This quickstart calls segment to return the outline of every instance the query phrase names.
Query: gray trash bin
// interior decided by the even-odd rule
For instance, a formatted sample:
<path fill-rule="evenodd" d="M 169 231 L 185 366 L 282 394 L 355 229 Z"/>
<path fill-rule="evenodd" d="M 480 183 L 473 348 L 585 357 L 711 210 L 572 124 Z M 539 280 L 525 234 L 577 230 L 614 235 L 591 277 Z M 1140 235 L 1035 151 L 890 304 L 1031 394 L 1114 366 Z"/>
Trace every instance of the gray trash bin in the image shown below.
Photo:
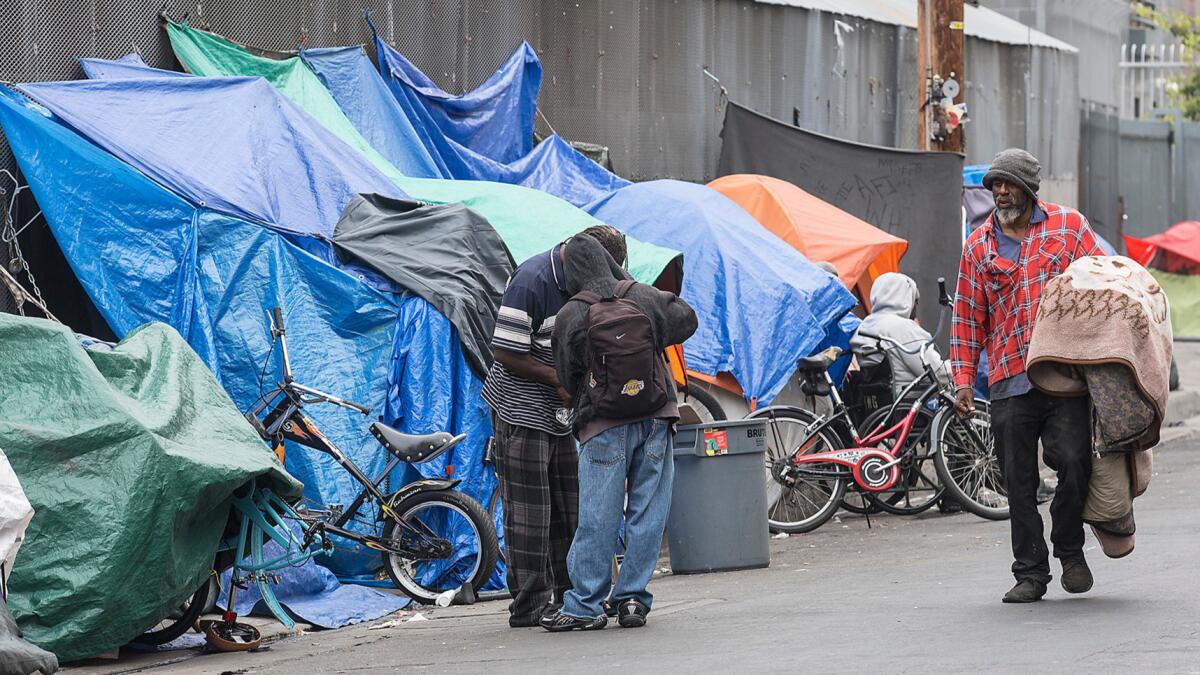
<path fill-rule="evenodd" d="M 674 574 L 685 574 L 768 567 L 770 561 L 765 479 L 766 419 L 756 419 L 679 426 L 672 446 L 675 469 L 671 509 L 666 526 L 671 566 Z"/>

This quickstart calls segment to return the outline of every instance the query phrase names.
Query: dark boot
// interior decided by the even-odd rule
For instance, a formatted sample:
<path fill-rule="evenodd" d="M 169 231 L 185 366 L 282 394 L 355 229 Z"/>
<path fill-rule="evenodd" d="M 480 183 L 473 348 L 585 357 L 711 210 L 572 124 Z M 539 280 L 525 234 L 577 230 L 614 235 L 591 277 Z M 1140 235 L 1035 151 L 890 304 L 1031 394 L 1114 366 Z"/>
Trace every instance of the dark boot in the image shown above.
<path fill-rule="evenodd" d="M 1061 582 L 1064 589 L 1069 593 L 1084 593 L 1091 589 L 1093 582 L 1093 576 L 1082 554 L 1077 557 L 1061 559 L 1062 571 Z"/>
<path fill-rule="evenodd" d="M 1038 601 L 1045 595 L 1047 588 L 1045 584 L 1034 580 L 1026 579 L 1018 582 L 1003 598 L 1003 603 L 1029 603 Z"/>

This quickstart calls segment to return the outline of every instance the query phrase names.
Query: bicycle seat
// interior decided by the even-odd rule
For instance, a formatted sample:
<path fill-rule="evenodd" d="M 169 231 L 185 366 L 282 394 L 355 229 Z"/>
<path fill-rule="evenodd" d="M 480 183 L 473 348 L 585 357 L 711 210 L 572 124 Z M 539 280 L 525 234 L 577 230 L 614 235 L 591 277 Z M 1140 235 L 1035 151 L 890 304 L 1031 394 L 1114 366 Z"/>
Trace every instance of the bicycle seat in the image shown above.
<path fill-rule="evenodd" d="M 445 432 L 423 435 L 415 435 L 405 434 L 377 421 L 370 426 L 371 432 L 384 447 L 403 461 L 409 463 L 420 463 L 429 461 L 455 445 L 455 436 Z"/>
<path fill-rule="evenodd" d="M 834 364 L 837 359 L 841 355 L 841 351 L 834 346 L 820 353 L 798 359 L 797 366 L 799 370 L 811 373 L 821 373 L 825 371 Z"/>

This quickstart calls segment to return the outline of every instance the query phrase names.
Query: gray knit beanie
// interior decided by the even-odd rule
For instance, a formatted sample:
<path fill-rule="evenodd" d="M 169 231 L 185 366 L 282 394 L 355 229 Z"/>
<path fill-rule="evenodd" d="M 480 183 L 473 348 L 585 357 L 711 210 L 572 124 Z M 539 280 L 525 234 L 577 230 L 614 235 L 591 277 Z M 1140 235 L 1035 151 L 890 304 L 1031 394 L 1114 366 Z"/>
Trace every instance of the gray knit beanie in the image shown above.
<path fill-rule="evenodd" d="M 1041 165 L 1037 158 L 1025 150 L 1017 148 L 1010 148 L 1002 151 L 997 154 L 982 181 L 984 187 L 990 190 L 995 179 L 1001 178 L 1015 185 L 1022 187 L 1032 199 L 1036 199 L 1038 190 L 1040 186 L 1040 175 Z"/>

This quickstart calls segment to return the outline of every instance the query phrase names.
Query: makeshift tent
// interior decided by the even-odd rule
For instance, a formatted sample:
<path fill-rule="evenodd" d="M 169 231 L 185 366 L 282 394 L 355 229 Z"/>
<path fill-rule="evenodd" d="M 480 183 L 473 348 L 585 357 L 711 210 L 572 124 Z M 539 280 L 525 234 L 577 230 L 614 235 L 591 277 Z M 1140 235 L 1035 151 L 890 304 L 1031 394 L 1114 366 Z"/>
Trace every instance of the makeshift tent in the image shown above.
<path fill-rule="evenodd" d="M 844 285 L 857 289 L 865 304 L 868 300 L 874 279 L 884 272 L 899 272 L 899 264 L 909 245 L 905 240 L 889 234 L 785 181 L 767 176 L 748 174 L 725 176 L 709 183 L 709 187 L 721 193 L 744 208 L 763 226 L 813 261 L 827 261 L 835 266 Z"/>
<path fill-rule="evenodd" d="M 765 175 L 788 181 L 817 197 L 909 242 L 910 247 L 900 269 L 915 279 L 923 294 L 935 294 L 937 277 L 955 278 L 962 249 L 958 238 L 962 218 L 960 201 L 962 156 L 955 153 L 909 151 L 850 142 L 804 130 L 728 102 L 722 133 L 722 146 L 717 171 L 720 176 L 749 173 Z M 921 322 L 930 328 L 937 324 L 938 303 L 920 303 Z M 948 344 L 947 334 L 943 331 L 942 342 Z"/>
<path fill-rule="evenodd" d="M 685 251 L 683 296 L 702 318 L 698 331 L 684 344 L 688 368 L 712 376 L 728 371 L 736 377 L 746 397 L 767 405 L 787 383 L 798 359 L 810 353 L 826 338 L 826 334 L 855 303 L 854 298 L 835 278 L 821 270 L 760 225 L 738 205 L 708 187 L 676 181 L 663 180 L 631 185 L 590 206 L 591 213 L 639 238 Z M 675 214 L 669 221 L 659 217 L 662 212 Z"/>
<path fill-rule="evenodd" d="M 1174 225 L 1162 233 L 1142 238 L 1124 236 L 1126 248 L 1130 258 L 1147 267 L 1176 274 L 1191 275 L 1200 274 L 1200 221 L 1184 221 Z"/>
<path fill-rule="evenodd" d="M 407 178 L 388 163 L 357 131 L 309 67 L 298 57 L 280 60 L 257 57 L 245 49 L 213 34 L 195 30 L 183 24 L 168 23 L 168 30 L 176 55 L 190 72 L 210 77 L 233 76 L 262 76 L 320 123 L 359 152 L 391 179 L 411 198 L 432 203 L 462 203 L 482 214 L 503 237 L 516 261 L 523 261 L 597 222 L 569 204 L 548 194 L 514 185 L 478 181 Z M 641 282 L 652 283 L 675 261 L 679 253 L 636 241 L 629 241 L 630 273 Z"/>
<path fill-rule="evenodd" d="M 1192 275 L 1176 274 L 1156 269 L 1150 267 L 1149 271 L 1165 292 L 1170 305 L 1171 323 L 1174 337 L 1193 340 L 1200 339 L 1200 275 Z"/>
<path fill-rule="evenodd" d="M 256 477 L 285 497 L 298 497 L 303 487 L 284 471 L 198 357 L 171 327 L 152 323 L 130 332 L 113 350 L 85 350 L 70 329 L 51 321 L 0 314 L 0 376 L 7 394 L 0 398 L 0 441 L 37 514 L 10 580 L 9 604 L 27 639 L 69 661 L 117 648 L 153 625 L 194 592 L 208 574 L 227 520 L 232 492 Z"/>
<path fill-rule="evenodd" d="M 660 194 L 681 192 L 674 182 L 653 182 L 637 189 L 618 189 L 630 185 L 572 150 L 563 164 L 546 156 L 536 157 L 548 142 L 566 143 L 552 137 L 519 162 L 538 160 L 540 170 L 526 177 L 497 171 L 493 163 L 441 133 L 427 98 L 413 87 L 410 78 L 392 73 L 393 69 L 411 74 L 416 68 L 376 35 L 376 44 L 385 90 L 394 94 L 391 104 L 356 100 L 365 91 L 374 102 L 379 84 L 373 84 L 364 53 L 354 47 L 335 50 L 306 50 L 302 55 L 320 76 L 340 105 L 349 110 L 381 109 L 388 112 L 369 116 L 349 114 L 364 137 L 386 139 L 389 135 L 386 126 L 394 114 L 406 115 L 430 141 L 435 157 L 443 157 L 447 165 L 463 168 L 467 173 L 454 172 L 457 177 L 485 178 L 529 184 L 578 204 L 590 193 L 598 200 L 585 208 L 594 209 L 619 195 L 620 209 L 607 208 L 600 218 L 629 233 L 660 243 L 670 240 L 662 237 L 662 232 L 692 227 L 697 218 L 709 223 L 717 231 L 734 231 L 747 226 L 760 229 L 744 212 L 699 186 L 690 186 L 692 196 L 687 210 L 681 211 L 672 199 L 660 200 Z M 718 289 L 719 294 L 733 304 L 743 297 L 754 297 L 757 303 L 768 303 L 773 298 L 791 305 L 798 300 L 773 288 L 779 282 L 764 273 L 745 276 L 731 275 L 750 285 Z M 789 364 L 806 353 L 793 350 L 813 349 L 821 338 L 815 340 L 785 341 L 777 353 L 761 352 L 746 358 L 759 363 L 775 359 Z M 712 343 L 700 349 L 712 353 L 722 352 L 730 359 L 736 345 L 749 345 L 748 330 L 758 330 L 751 321 L 731 330 L 726 343 Z M 746 389 L 753 398 L 776 388 L 759 382 L 755 373 L 735 358 L 733 376 L 753 383 Z M 841 329 L 835 320 L 815 328 L 836 342 Z M 684 276 L 684 297 L 701 293 L 688 288 L 693 282 Z M 760 306 L 763 314 L 778 315 L 774 307 Z M 655 228 L 634 229 L 641 223 L 658 222 Z M 530 63 L 525 59 L 513 59 L 505 67 Z M 709 254 L 690 248 L 684 257 Z M 532 106 L 537 90 L 525 90 Z M 686 346 L 689 353 L 697 347 L 695 338 Z M 746 264 L 731 255 L 730 265 Z M 512 82 L 518 78 L 500 77 L 492 79 Z M 702 323 L 710 321 L 701 311 Z M 757 337 L 765 343 L 773 338 Z M 347 64 L 356 59 L 358 67 Z M 695 281 L 700 288 L 707 282 Z"/>
<path fill-rule="evenodd" d="M 485 378 L 492 362 L 490 344 L 500 300 L 515 265 L 499 235 L 481 216 L 461 205 L 428 205 L 370 194 L 355 196 L 336 225 L 333 242 L 339 252 L 352 259 L 360 260 L 404 288 L 419 294 L 452 322 L 462 339 L 464 352 L 479 378 Z"/>
<path fill-rule="evenodd" d="M 158 319 L 175 327 L 201 355 L 241 410 L 249 408 L 271 377 L 278 377 L 265 318 L 271 306 L 281 306 L 289 317 L 289 338 L 297 380 L 368 406 L 385 421 L 411 434 L 444 431 L 467 434 L 467 440 L 441 459 L 419 466 L 424 475 L 443 475 L 447 462 L 456 465 L 462 491 L 482 501 L 492 496 L 495 475 L 483 466 L 482 447 L 491 433 L 487 412 L 479 397 L 480 384 L 470 371 L 450 323 L 418 296 L 382 293 L 300 249 L 272 229 L 189 204 L 7 90 L 0 90 L 0 123 L 67 260 L 114 332 L 123 336 L 142 323 Z M 360 417 L 331 406 L 311 406 L 308 412 L 327 435 L 370 476 L 378 476 L 387 460 Z M 320 502 L 350 504 L 359 489 L 331 458 L 299 447 L 287 453 L 287 469 L 306 484 L 306 496 Z M 327 560 L 337 572 L 348 575 L 372 574 L 375 554 L 346 545 Z M 391 477 L 395 488 L 412 474 Z M 492 580 L 502 584 L 502 570 Z"/>
<path fill-rule="evenodd" d="M 1166 293 L 1170 304 L 1172 325 L 1176 338 L 1200 339 L 1200 222 L 1185 221 L 1176 224 L 1162 233 L 1142 238 L 1125 236 L 1124 241 L 1130 258 L 1147 267 Z"/>

